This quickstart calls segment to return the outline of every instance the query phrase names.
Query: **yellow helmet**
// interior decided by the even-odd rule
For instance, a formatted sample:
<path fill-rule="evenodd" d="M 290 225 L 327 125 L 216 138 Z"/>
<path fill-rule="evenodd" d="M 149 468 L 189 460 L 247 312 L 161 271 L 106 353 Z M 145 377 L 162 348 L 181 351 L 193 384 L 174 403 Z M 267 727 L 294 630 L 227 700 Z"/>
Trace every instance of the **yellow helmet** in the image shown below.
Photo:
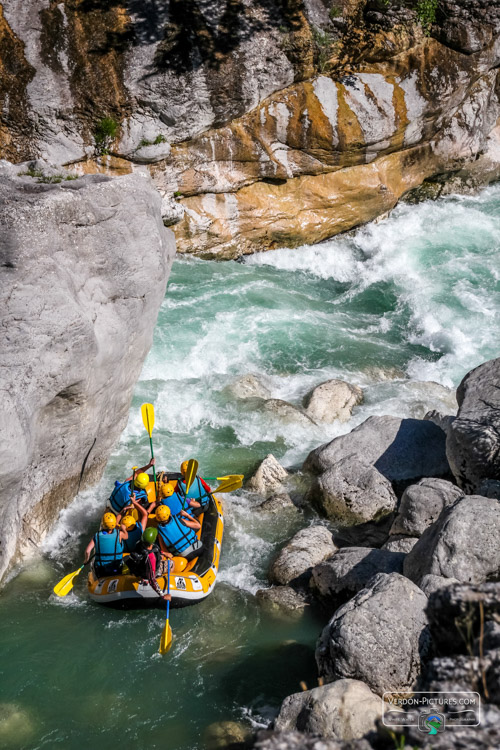
<path fill-rule="evenodd" d="M 139 473 L 135 479 L 134 482 L 135 487 L 141 489 L 145 489 L 149 483 L 149 478 L 148 474 L 144 473 Z"/>
<path fill-rule="evenodd" d="M 161 488 L 161 493 L 163 498 L 171 497 L 174 492 L 174 489 L 171 484 L 163 484 Z"/>
<path fill-rule="evenodd" d="M 188 460 L 184 460 L 186 461 L 183 461 L 180 467 L 180 470 L 183 476 L 185 475 L 188 465 Z"/>
<path fill-rule="evenodd" d="M 110 512 L 106 512 L 102 518 L 102 524 L 105 529 L 111 530 L 115 528 L 117 524 L 117 520 L 115 514 Z"/>
<path fill-rule="evenodd" d="M 156 510 L 155 514 L 157 521 L 161 523 L 169 520 L 171 515 L 171 511 L 169 507 L 165 505 L 161 504 Z"/>
<path fill-rule="evenodd" d="M 122 518 L 121 522 L 126 528 L 128 530 L 132 529 L 135 525 L 136 524 L 136 520 L 132 515 L 128 514 Z"/>

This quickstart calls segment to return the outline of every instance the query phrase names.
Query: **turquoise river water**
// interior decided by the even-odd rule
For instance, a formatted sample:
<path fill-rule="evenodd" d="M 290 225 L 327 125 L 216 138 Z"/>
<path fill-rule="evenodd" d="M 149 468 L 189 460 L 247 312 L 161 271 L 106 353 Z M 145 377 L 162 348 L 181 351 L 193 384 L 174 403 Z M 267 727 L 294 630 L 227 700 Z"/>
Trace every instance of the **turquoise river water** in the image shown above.
<path fill-rule="evenodd" d="M 146 463 L 150 450 L 138 407 L 146 400 L 155 403 L 155 451 L 160 465 L 176 470 L 182 459 L 196 456 L 203 474 L 246 473 L 270 451 L 287 466 L 298 468 L 311 448 L 349 430 L 372 414 L 423 416 L 431 408 L 450 413 L 456 408 L 452 390 L 469 369 L 498 354 L 500 186 L 493 187 L 474 197 L 449 198 L 433 203 L 397 207 L 388 219 L 314 247 L 275 251 L 249 257 L 244 263 L 219 263 L 180 258 L 175 261 L 150 352 L 135 392 L 129 423 L 98 487 L 81 493 L 62 515 L 43 548 L 41 557 L 23 568 L 0 595 L 0 748 L 104 748 L 189 750 L 206 747 L 211 723 L 234 720 L 249 727 L 266 726 L 285 696 L 298 690 L 301 679 L 315 686 L 314 645 L 323 623 L 308 614 L 300 620 L 280 619 L 261 609 L 253 594 L 266 584 L 266 567 L 276 548 L 313 517 L 296 511 L 277 518 L 256 510 L 257 499 L 242 491 L 225 499 L 226 524 L 219 581 L 212 596 L 198 606 L 171 612 L 175 646 L 165 658 L 156 654 L 163 623 L 161 610 L 109 611 L 87 600 L 83 573 L 70 596 L 60 601 L 50 593 L 55 582 L 80 564 L 83 548 L 93 531 L 115 478 L 127 476 L 130 465 Z M 299 404 L 311 386 L 338 376 L 363 386 L 366 398 L 348 423 L 318 427 L 285 421 L 233 396 L 229 387 L 237 375 L 257 373 L 274 396 Z"/>

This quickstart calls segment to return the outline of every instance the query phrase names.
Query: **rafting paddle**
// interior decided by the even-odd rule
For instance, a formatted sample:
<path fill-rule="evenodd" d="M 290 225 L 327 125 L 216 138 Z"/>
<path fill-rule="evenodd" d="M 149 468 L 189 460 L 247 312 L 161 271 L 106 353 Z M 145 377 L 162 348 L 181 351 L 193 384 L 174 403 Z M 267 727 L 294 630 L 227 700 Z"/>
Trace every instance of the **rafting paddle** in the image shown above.
<path fill-rule="evenodd" d="M 170 600 L 167 600 L 166 621 L 162 634 L 159 649 L 159 653 L 163 655 L 171 648 L 172 642 L 172 631 L 169 622 L 169 618 Z M 167 594 L 170 594 L 170 560 L 167 560 Z"/>
<path fill-rule="evenodd" d="M 239 480 L 243 481 L 244 477 L 244 475 L 225 475 L 227 476 L 215 477 L 206 477 L 204 478 L 206 482 L 210 484 L 215 482 L 216 481 L 222 482 L 224 480 Z"/>
<path fill-rule="evenodd" d="M 198 470 L 199 466 L 198 461 L 194 459 L 190 459 L 188 462 L 184 477 L 185 486 L 184 491 L 184 495 L 182 499 L 182 509 L 185 510 L 185 504 L 188 492 L 196 477 Z"/>
<path fill-rule="evenodd" d="M 90 560 L 88 562 L 83 564 L 79 569 L 65 576 L 59 583 L 54 586 L 53 591 L 57 596 L 62 597 L 66 596 L 72 589 L 74 584 L 73 583 L 74 580 L 85 566 L 85 565 L 89 564 Z"/>
<path fill-rule="evenodd" d="M 221 483 L 217 488 L 213 490 L 211 494 L 220 493 L 227 493 L 235 491 L 241 488 L 243 476 L 241 475 L 234 475 L 234 477 L 229 477 L 221 482 Z"/>
<path fill-rule="evenodd" d="M 148 433 L 150 441 L 151 456 L 152 460 L 154 458 L 152 437 L 152 433 L 154 425 L 155 417 L 153 404 L 146 403 L 141 406 L 141 412 L 144 425 Z M 156 474 L 155 467 L 153 464 L 153 473 L 155 489 L 155 500 L 156 498 L 157 491 L 156 482 Z"/>

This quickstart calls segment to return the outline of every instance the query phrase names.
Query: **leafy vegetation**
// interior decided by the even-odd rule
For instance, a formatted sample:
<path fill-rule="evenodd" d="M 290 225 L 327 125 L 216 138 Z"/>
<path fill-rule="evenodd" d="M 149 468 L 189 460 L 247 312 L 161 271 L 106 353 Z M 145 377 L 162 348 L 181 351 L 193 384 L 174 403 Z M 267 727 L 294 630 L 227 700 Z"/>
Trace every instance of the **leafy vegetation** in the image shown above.
<path fill-rule="evenodd" d="M 76 180 L 80 176 L 76 174 L 64 174 L 46 175 L 42 170 L 31 168 L 27 170 L 19 173 L 19 176 L 28 176 L 34 178 L 36 178 L 38 183 L 51 184 L 57 184 L 63 181 Z"/>
<path fill-rule="evenodd" d="M 118 131 L 118 124 L 112 117 L 105 117 L 97 123 L 94 133 L 94 138 L 97 155 L 104 155 L 109 153 L 109 147 L 116 136 Z"/>
<path fill-rule="evenodd" d="M 416 9 L 417 16 L 422 27 L 427 34 L 429 34 L 431 26 L 436 22 L 436 14 L 439 0 L 417 0 Z"/>
<path fill-rule="evenodd" d="M 334 50 L 333 46 L 335 41 L 333 35 L 326 31 L 317 28 L 313 28 L 312 36 L 316 51 L 317 66 L 319 71 L 322 72 L 326 70 L 330 58 L 332 57 Z"/>
<path fill-rule="evenodd" d="M 163 134 L 158 134 L 154 140 L 155 141 L 150 141 L 144 138 L 139 142 L 139 144 L 138 148 L 147 147 L 147 146 L 156 145 L 167 142 L 167 140 Z"/>
<path fill-rule="evenodd" d="M 342 15 L 342 9 L 338 6 L 334 5 L 330 8 L 329 13 L 329 18 L 332 20 L 336 19 Z"/>

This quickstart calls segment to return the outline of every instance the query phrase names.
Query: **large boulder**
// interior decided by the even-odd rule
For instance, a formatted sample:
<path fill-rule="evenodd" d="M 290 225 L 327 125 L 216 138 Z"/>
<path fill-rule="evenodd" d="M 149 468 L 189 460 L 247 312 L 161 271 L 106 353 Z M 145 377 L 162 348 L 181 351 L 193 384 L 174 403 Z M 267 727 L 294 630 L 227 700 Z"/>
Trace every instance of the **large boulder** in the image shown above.
<path fill-rule="evenodd" d="M 287 477 L 288 473 L 272 454 L 268 454 L 264 460 L 260 464 L 250 479 L 246 482 L 246 487 L 250 490 L 265 496 L 269 493 L 278 488 Z"/>
<path fill-rule="evenodd" d="M 287 492 L 278 492 L 277 492 L 272 495 L 259 505 L 257 506 L 256 510 L 262 511 L 267 513 L 280 514 L 286 511 L 293 511 L 297 513 L 298 509 Z"/>
<path fill-rule="evenodd" d="M 127 421 L 133 390 L 152 341 L 153 332 L 175 250 L 173 235 L 162 224 L 160 200 L 149 178 L 138 173 L 113 179 L 100 175 L 69 179 L 52 174 L 39 183 L 31 176 L 13 176 L 13 167 L 0 168 L 0 304 L 4 336 L 0 377 L 0 504 L 2 519 L 0 534 L 0 578 L 12 561 L 36 548 L 64 506 L 83 488 L 98 479 Z"/>
<path fill-rule="evenodd" d="M 450 482 L 441 479 L 431 478 L 425 478 L 416 484 L 409 486 L 403 493 L 396 517 L 391 528 L 391 534 L 404 534 L 409 536 L 418 537 L 438 518 L 443 508 L 453 504 L 458 499 L 463 496 L 463 492 Z"/>
<path fill-rule="evenodd" d="M 313 567 L 332 555 L 337 549 L 332 538 L 332 533 L 324 526 L 316 525 L 301 530 L 287 543 L 279 553 L 276 559 L 271 563 L 269 571 L 269 578 L 272 583 L 285 585 L 298 579 L 305 580 Z"/>
<path fill-rule="evenodd" d="M 500 480 L 500 358 L 490 361 L 476 368 L 466 375 L 457 389 L 457 397 L 459 408 L 457 417 L 451 424 L 448 431 L 446 449 L 450 467 L 459 485 L 469 494 L 477 493 L 483 480 Z"/>
<path fill-rule="evenodd" d="M 380 697 L 374 694 L 366 684 L 358 680 L 342 679 L 332 683 L 288 696 L 283 702 L 279 714 L 274 723 L 276 731 L 289 731 L 298 730 L 327 739 L 331 738 L 345 740 L 360 738 L 376 728 L 376 721 L 381 717 L 382 709 Z"/>
<path fill-rule="evenodd" d="M 446 457 L 444 432 L 429 420 L 403 419 L 390 416 L 372 416 L 346 435 L 341 436 L 311 451 L 304 464 L 304 470 L 319 474 L 328 470 L 347 457 L 372 466 L 394 485 L 407 485 L 424 477 L 442 477 L 450 473 Z"/>
<path fill-rule="evenodd" d="M 320 674 L 330 681 L 343 678 L 361 679 L 376 693 L 409 691 L 414 685 L 421 670 L 421 663 L 428 655 L 429 639 L 425 609 L 428 599 L 419 588 L 406 578 L 396 573 L 387 574 L 381 573 L 373 578 L 367 588 L 361 590 L 346 604 L 337 610 L 321 635 L 316 652 L 316 657 Z"/>
<path fill-rule="evenodd" d="M 404 561 L 404 574 L 418 585 L 427 574 L 454 578 L 461 582 L 479 583 L 490 580 L 497 580 L 500 576 L 500 502 L 495 499 L 476 496 L 465 496 L 443 510 L 437 521 L 424 532 Z"/>
<path fill-rule="evenodd" d="M 359 457 L 347 456 L 320 475 L 311 487 L 308 497 L 314 506 L 323 514 L 333 520 L 339 521 L 342 525 L 357 524 L 369 521 L 377 521 L 395 510 L 397 503 L 397 498 L 390 481 L 372 466 L 363 462 Z"/>
<path fill-rule="evenodd" d="M 338 379 L 332 379 L 317 386 L 304 397 L 303 404 L 309 417 L 316 422 L 332 423 L 336 420 L 344 422 L 350 419 L 354 407 L 363 402 L 363 393 L 361 388 Z"/>
<path fill-rule="evenodd" d="M 311 586 L 324 602 L 334 609 L 341 605 L 366 586 L 377 573 L 403 573 L 404 553 L 359 547 L 347 547 L 339 550 L 331 557 L 313 568 L 311 579 Z"/>
<path fill-rule="evenodd" d="M 437 590 L 430 595 L 426 610 L 433 643 L 440 656 L 460 654 L 479 654 L 481 636 L 484 644 L 484 630 L 493 631 L 493 625 L 500 625 L 500 582 L 491 583 L 473 584 L 456 583 Z M 500 643 L 493 643 L 494 648 L 500 647 Z"/>

